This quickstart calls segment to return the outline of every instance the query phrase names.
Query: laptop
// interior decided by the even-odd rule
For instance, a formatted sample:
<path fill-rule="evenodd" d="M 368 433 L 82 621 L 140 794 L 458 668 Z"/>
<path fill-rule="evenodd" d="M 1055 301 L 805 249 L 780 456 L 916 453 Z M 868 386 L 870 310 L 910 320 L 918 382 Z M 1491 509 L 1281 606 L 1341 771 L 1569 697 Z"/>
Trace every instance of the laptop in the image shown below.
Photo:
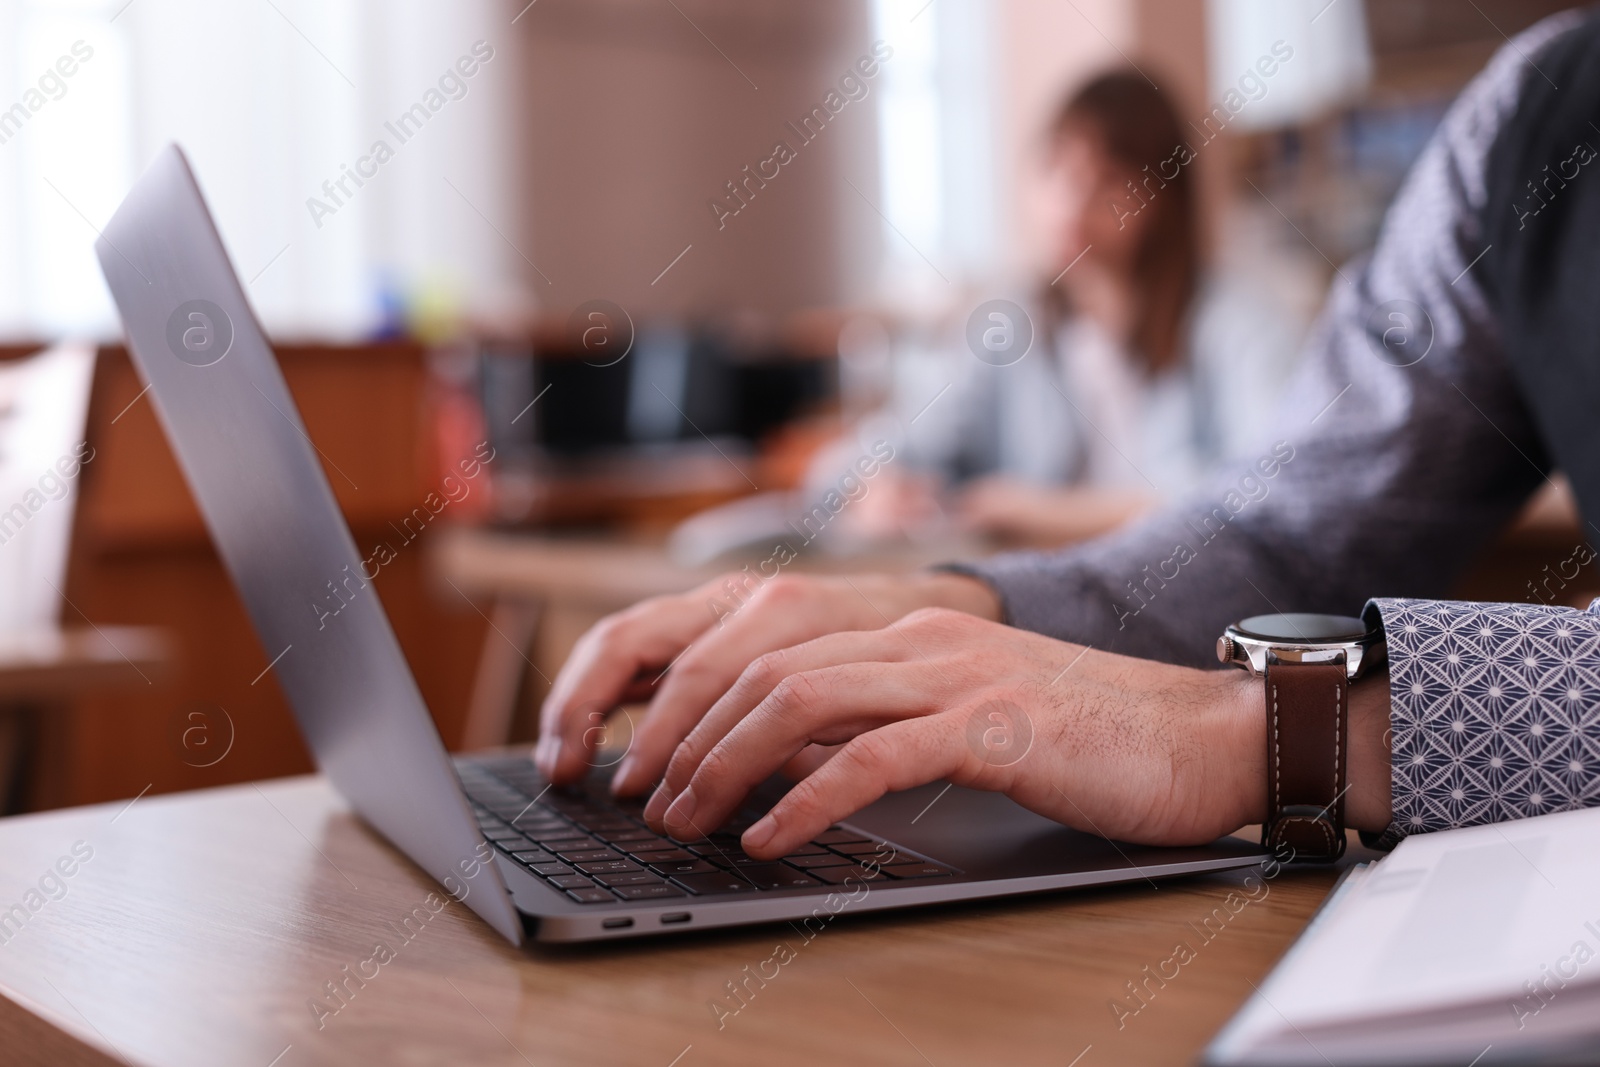
<path fill-rule="evenodd" d="M 784 788 L 777 779 L 764 785 L 728 825 L 695 842 L 664 839 L 643 824 L 640 803 L 611 799 L 602 767 L 577 788 L 550 789 L 524 752 L 452 759 L 446 752 L 374 590 L 357 582 L 360 554 L 182 151 L 170 145 L 135 184 L 95 247 L 152 402 L 317 765 L 361 818 L 509 941 L 582 942 L 788 920 L 814 929 L 837 916 L 1161 878 L 1247 866 L 1265 858 L 1259 848 L 1230 837 L 1203 847 L 1157 849 L 1113 842 L 1065 828 L 998 795 L 938 784 L 886 796 L 778 862 L 761 862 L 740 852 L 738 836 Z M 349 602 L 335 616 L 322 609 L 331 585 Z"/>

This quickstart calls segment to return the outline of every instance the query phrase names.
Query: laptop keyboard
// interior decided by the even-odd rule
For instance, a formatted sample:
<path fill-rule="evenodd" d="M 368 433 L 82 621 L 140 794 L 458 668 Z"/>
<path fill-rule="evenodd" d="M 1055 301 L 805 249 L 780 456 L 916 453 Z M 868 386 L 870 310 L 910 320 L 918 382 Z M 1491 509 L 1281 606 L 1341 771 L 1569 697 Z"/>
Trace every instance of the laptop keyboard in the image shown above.
<path fill-rule="evenodd" d="M 618 799 L 595 789 L 553 789 L 528 760 L 462 761 L 455 765 L 485 838 L 516 862 L 580 904 L 596 904 L 695 897 L 735 897 L 780 891 L 816 890 L 853 881 L 913 882 L 955 877 L 955 869 L 837 824 L 778 861 L 759 860 L 744 853 L 738 837 L 761 813 L 742 811 L 717 831 L 700 840 L 680 841 L 656 834 L 643 821 L 644 800 Z"/>

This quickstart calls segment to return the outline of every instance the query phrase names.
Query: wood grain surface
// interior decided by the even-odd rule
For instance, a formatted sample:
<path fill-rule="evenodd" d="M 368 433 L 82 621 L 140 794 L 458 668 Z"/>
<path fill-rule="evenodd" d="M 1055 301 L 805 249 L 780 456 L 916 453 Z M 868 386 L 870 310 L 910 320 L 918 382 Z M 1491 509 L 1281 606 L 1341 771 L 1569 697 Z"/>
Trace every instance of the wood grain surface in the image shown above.
<path fill-rule="evenodd" d="M 355 819 L 321 778 L 302 777 L 0 820 L 0 921 L 16 903 L 28 917 L 0 928 L 0 1058 L 9 1065 L 112 1064 L 280 1067 L 332 1064 L 621 1065 L 661 1067 L 725 1064 L 1176 1064 L 1187 1063 L 1247 996 L 1303 926 L 1335 877 L 1328 869 L 1227 874 L 883 916 L 842 917 L 808 941 L 787 925 L 603 946 L 514 949 L 453 901 L 402 940 L 394 929 L 438 887 Z M 380 942 L 393 954 L 386 963 L 366 964 Z M 328 982 L 346 982 L 343 999 L 329 996 Z"/>

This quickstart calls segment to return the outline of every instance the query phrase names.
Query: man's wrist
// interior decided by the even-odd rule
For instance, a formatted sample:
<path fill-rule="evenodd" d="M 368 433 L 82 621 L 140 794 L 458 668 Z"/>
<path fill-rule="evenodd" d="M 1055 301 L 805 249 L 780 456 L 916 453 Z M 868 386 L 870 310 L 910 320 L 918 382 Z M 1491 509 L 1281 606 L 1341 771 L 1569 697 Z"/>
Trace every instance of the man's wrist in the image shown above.
<path fill-rule="evenodd" d="M 1390 694 L 1388 672 L 1383 670 L 1352 685 L 1349 691 L 1349 718 L 1348 791 L 1346 798 L 1346 821 L 1351 828 L 1369 832 L 1379 832 L 1387 828 L 1391 821 Z"/>
<path fill-rule="evenodd" d="M 1208 759 L 1216 761 L 1208 771 L 1208 785 L 1214 783 L 1230 801 L 1231 816 L 1227 832 L 1265 820 L 1267 804 L 1266 719 L 1261 680 L 1233 670 L 1204 672 L 1204 676 L 1215 688 L 1208 703 L 1210 728 L 1203 742 Z"/>
<path fill-rule="evenodd" d="M 1262 679 L 1230 671 L 1213 673 L 1215 689 L 1209 701 L 1211 725 L 1206 751 L 1218 760 L 1211 778 L 1231 797 L 1237 821 L 1234 827 L 1263 822 L 1271 815 L 1267 810 L 1266 710 Z M 1386 670 L 1350 686 L 1347 769 L 1346 822 L 1351 829 L 1374 832 L 1386 829 L 1391 820 L 1389 690 Z"/>
<path fill-rule="evenodd" d="M 843 578 L 822 578 L 818 580 L 835 587 L 844 613 L 838 619 L 844 629 L 875 629 L 887 622 L 895 622 L 916 611 L 931 608 L 942 608 L 959 611 L 992 621 L 1001 621 L 1002 612 L 998 595 L 984 581 L 954 572 L 929 571 L 904 575 L 869 574 Z"/>
<path fill-rule="evenodd" d="M 910 576 L 905 579 L 910 606 L 908 611 L 923 607 L 941 607 L 960 611 L 991 621 L 1002 621 L 1003 611 L 999 595 L 988 583 L 968 575 L 945 571 L 929 571 Z"/>

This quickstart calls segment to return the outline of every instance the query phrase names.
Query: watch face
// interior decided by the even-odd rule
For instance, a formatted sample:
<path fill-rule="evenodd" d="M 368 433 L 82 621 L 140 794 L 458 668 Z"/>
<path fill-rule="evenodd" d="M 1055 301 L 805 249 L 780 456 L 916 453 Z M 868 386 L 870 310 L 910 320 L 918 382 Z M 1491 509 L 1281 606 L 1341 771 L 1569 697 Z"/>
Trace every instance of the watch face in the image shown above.
<path fill-rule="evenodd" d="M 1304 643 L 1333 643 L 1359 640 L 1369 632 L 1366 624 L 1359 618 L 1343 616 L 1307 613 L 1288 613 L 1249 617 L 1239 622 L 1235 628 L 1245 636 L 1273 642 Z"/>

